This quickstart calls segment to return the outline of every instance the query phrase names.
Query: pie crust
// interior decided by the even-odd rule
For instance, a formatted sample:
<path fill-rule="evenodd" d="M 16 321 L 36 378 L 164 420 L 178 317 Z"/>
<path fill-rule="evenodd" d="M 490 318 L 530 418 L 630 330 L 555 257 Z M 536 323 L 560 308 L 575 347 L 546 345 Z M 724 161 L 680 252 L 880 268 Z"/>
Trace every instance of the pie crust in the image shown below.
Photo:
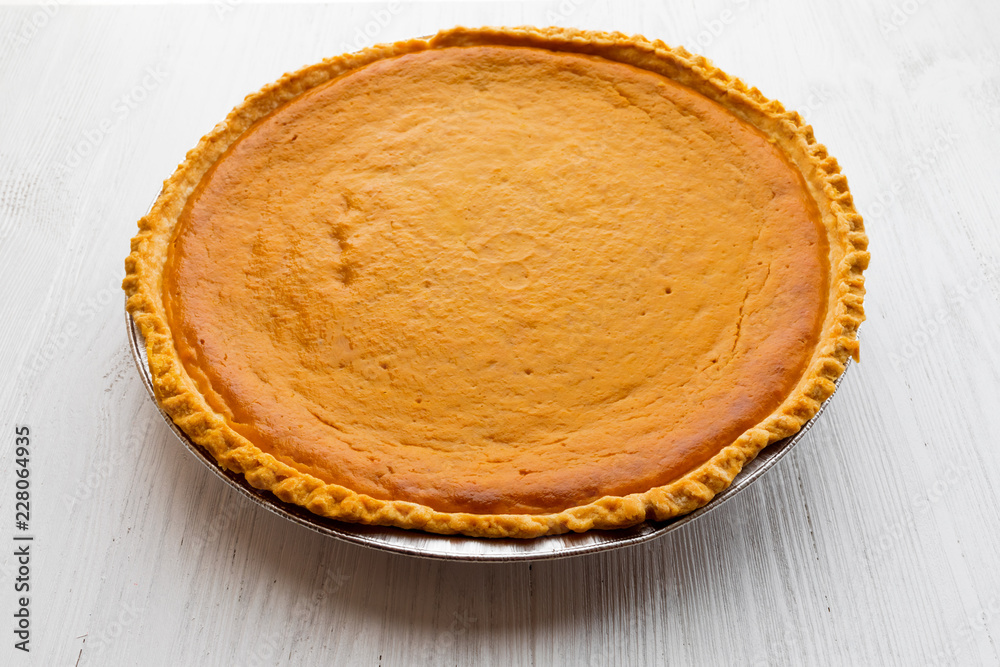
<path fill-rule="evenodd" d="M 250 484 L 325 517 L 347 521 L 484 537 L 532 537 L 569 531 L 622 528 L 647 520 L 664 520 L 700 508 L 718 494 L 764 446 L 795 434 L 831 393 L 848 357 L 858 355 L 857 329 L 863 319 L 864 271 L 868 264 L 867 239 L 839 164 L 816 140 L 801 116 L 715 68 L 706 58 L 639 37 L 570 29 L 521 27 L 446 30 L 430 38 L 376 46 L 357 53 L 335 57 L 288 75 L 250 96 L 194 148 L 170 178 L 133 239 L 123 286 L 128 296 L 127 307 L 145 338 L 154 388 L 160 405 L 192 440 L 209 451 L 222 467 L 244 474 Z M 556 343 L 573 332 L 556 327 L 552 337 L 521 344 L 522 351 L 506 360 L 519 365 L 509 387 L 525 400 L 508 405 L 495 390 L 468 411 L 465 425 L 450 431 L 404 427 L 410 421 L 444 419 L 445 407 L 435 412 L 434 398 L 452 398 L 451 414 L 469 389 L 461 381 L 490 385 L 483 375 L 450 374 L 424 406 L 420 379 L 405 386 L 379 381 L 378 370 L 355 373 L 373 384 L 339 384 L 362 397 L 328 413 L 315 401 L 330 400 L 332 393 L 309 394 L 327 372 L 338 384 L 367 352 L 373 361 L 384 357 L 385 349 L 354 350 L 340 329 L 308 340 L 324 359 L 341 358 L 341 365 L 320 364 L 317 373 L 300 378 L 294 404 L 289 402 L 287 384 L 262 380 L 288 367 L 282 354 L 295 356 L 301 337 L 282 347 L 266 344 L 251 351 L 263 360 L 256 370 L 223 361 L 248 340 L 243 322 L 236 333 L 220 332 L 233 318 L 229 303 L 267 305 L 247 298 L 274 293 L 276 261 L 259 276 L 245 272 L 245 282 L 258 277 L 264 286 L 248 297 L 242 287 L 218 291 L 214 299 L 201 298 L 196 287 L 242 273 L 238 252 L 211 255 L 216 234 L 251 234 L 261 220 L 245 214 L 254 193 L 245 189 L 271 160 L 284 128 L 308 110 L 318 113 L 336 101 L 334 86 L 355 86 L 361 97 L 384 77 L 398 76 L 402 67 L 423 67 L 428 81 L 470 60 L 493 72 L 514 63 L 528 72 L 545 70 L 551 60 L 559 72 L 611 81 L 626 110 L 636 115 L 633 122 L 660 122 L 640 93 L 647 84 L 674 100 L 674 106 L 699 121 L 727 123 L 730 131 L 746 138 L 722 150 L 724 166 L 741 165 L 719 188 L 721 198 L 729 181 L 754 185 L 778 183 L 751 213 L 764 219 L 760 229 L 775 230 L 766 221 L 805 217 L 815 224 L 786 229 L 788 237 L 757 231 L 748 250 L 740 245 L 725 270 L 757 273 L 754 295 L 760 308 L 747 308 L 752 292 L 716 279 L 716 289 L 736 294 L 725 313 L 738 309 L 732 346 L 700 341 L 684 363 L 716 364 L 723 355 L 731 394 L 718 394 L 718 406 L 697 392 L 700 385 L 651 383 L 643 411 L 638 397 L 649 383 L 617 381 L 656 363 L 667 348 L 623 344 L 627 358 L 611 359 L 607 382 L 572 374 L 579 358 L 595 363 L 583 347 L 567 352 Z M 476 263 L 489 252 L 502 255 L 489 289 L 523 288 L 536 268 L 523 258 L 535 251 L 519 249 L 516 226 L 491 247 L 489 234 L 479 240 L 463 226 L 464 241 L 475 253 Z M 521 414 L 553 392 L 563 391 L 578 404 L 592 394 L 598 407 L 556 420 L 546 413 L 511 435 L 499 427 L 485 434 L 482 427 L 494 415 Z M 704 267 L 684 275 L 652 275 L 647 282 L 674 299 L 670 308 L 683 310 L 684 284 L 713 280 Z M 362 272 L 393 254 L 370 252 L 361 268 L 343 261 L 332 271 L 344 288 L 365 289 Z M 682 407 L 685 393 L 693 397 L 690 424 L 656 421 L 659 402 L 669 392 Z M 290 317 L 321 320 L 322 332 L 331 313 L 343 313 L 350 289 L 332 301 L 325 296 Z M 383 340 L 402 324 L 359 315 L 361 322 L 350 334 L 370 332 L 373 339 Z M 466 287 L 465 315 L 485 309 L 481 281 Z M 388 301 L 383 288 L 375 294 L 393 315 L 415 300 L 411 291 Z M 646 310 L 600 302 L 619 321 L 636 321 Z M 569 106 L 542 125 L 534 115 L 520 126 L 525 132 L 552 126 L 561 117 L 577 119 Z M 569 259 L 545 266 L 562 284 L 573 284 Z M 305 267 L 295 285 L 334 293 Z M 457 339 L 447 362 L 456 369 L 455 351 L 474 359 L 482 346 L 474 339 L 466 351 Z M 440 359 L 416 354 L 417 367 L 434 377 Z M 771 252 L 775 253 L 775 278 L 771 279 L 771 264 L 742 268 L 764 252 Z M 642 223 L 656 226 L 660 208 L 641 202 L 635 210 L 650 218 Z M 338 252 L 351 246 L 343 228 L 333 224 L 332 238 Z M 712 307 L 692 304 L 686 321 L 714 316 Z M 395 387 L 391 397 L 363 403 L 365 392 Z M 742 367 L 736 361 L 738 344 L 758 350 Z M 405 326 L 424 326 L 433 316 L 410 314 Z M 336 430 L 336 447 L 321 446 L 328 427 Z M 343 108 L 337 118 L 366 118 L 365 112 Z M 636 336 L 651 329 L 646 326 L 621 329 L 621 336 Z M 794 173 L 801 190 L 789 191 L 787 172 Z M 561 222 L 546 232 L 551 242 L 567 224 Z M 635 155 L 646 155 L 654 144 L 651 136 L 648 145 L 635 147 Z M 365 413 L 366 404 L 399 418 Z M 673 436 L 668 456 L 656 448 Z M 705 214 L 718 215 L 716 204 L 705 202 Z M 404 260 L 388 267 L 405 275 Z M 425 341 L 442 327 L 431 327 L 422 334 Z M 349 158 L 359 164 L 367 158 L 363 151 Z M 423 313 L 436 312 L 433 296 Z M 583 109 L 590 100 L 581 95 L 576 105 Z M 698 249 L 688 244 L 684 252 L 693 257 Z M 563 387 L 550 379 L 563 372 Z M 355 206 L 345 194 L 344 211 Z M 713 413 L 727 426 L 713 426 Z M 634 293 L 620 288 L 623 302 Z M 757 380 L 772 389 L 758 392 Z M 614 403 L 619 411 L 599 411 Z M 301 169 L 288 178 L 304 179 Z M 302 407 L 303 420 L 290 408 Z M 697 377 L 713 373 L 704 366 Z M 253 249 L 253 258 L 269 252 Z M 488 329 L 477 332 L 488 342 Z M 321 245 L 309 236 L 310 248 Z M 450 103 L 442 90 L 441 105 Z M 748 331 L 741 344 L 741 325 Z M 501 175 L 516 181 L 518 173 Z M 394 165 L 372 167 L 392 171 Z M 446 312 L 443 322 L 454 327 Z M 257 235 L 260 244 L 271 237 Z M 677 336 L 678 328 L 663 329 Z M 295 421 L 295 428 L 278 422 Z M 705 198 L 701 190 L 689 195 Z M 679 285 L 674 298 L 671 283 Z"/>

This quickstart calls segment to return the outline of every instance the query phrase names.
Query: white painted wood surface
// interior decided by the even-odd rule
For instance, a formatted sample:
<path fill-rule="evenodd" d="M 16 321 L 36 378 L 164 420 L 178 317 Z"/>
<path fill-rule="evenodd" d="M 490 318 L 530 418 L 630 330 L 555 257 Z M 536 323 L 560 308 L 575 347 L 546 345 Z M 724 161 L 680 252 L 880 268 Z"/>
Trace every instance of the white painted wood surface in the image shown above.
<path fill-rule="evenodd" d="M 741 0 L 673 4 L 574 0 L 547 3 L 389 4 L 277 7 L 220 0 L 214 5 L 171 7 L 0 7 L 0 360 L 0 544 L 0 601 L 0 665 L 598 665 L 999 664 L 1000 655 L 1000 467 L 996 463 L 1000 429 L 1000 238 L 997 155 L 1000 151 L 1000 3 L 923 0 L 824 2 Z M 448 564 L 382 554 L 314 535 L 257 508 L 222 484 L 176 442 L 146 397 L 126 348 L 119 280 L 135 224 L 184 153 L 246 94 L 286 72 L 360 44 L 366 27 L 379 42 L 426 34 L 457 24 L 566 24 L 639 33 L 699 50 L 769 95 L 803 111 L 846 171 L 873 243 L 862 354 L 825 416 L 791 455 L 753 488 L 698 522 L 646 547 L 566 561 L 512 565 Z M 13 650 L 13 426 L 32 428 L 32 653 Z"/>

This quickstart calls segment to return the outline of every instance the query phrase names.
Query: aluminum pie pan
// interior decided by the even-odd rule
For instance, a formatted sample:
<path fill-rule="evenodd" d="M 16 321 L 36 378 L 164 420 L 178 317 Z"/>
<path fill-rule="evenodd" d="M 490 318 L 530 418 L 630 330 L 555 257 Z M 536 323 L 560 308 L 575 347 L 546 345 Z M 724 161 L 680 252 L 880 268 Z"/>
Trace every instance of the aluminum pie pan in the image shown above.
<path fill-rule="evenodd" d="M 803 425 L 795 435 L 768 446 L 746 465 L 730 486 L 717 495 L 706 505 L 688 514 L 663 522 L 646 522 L 622 530 L 597 530 L 527 539 L 495 539 L 431 534 L 421 531 L 347 523 L 320 517 L 299 506 L 283 502 L 269 492 L 256 489 L 240 474 L 221 468 L 208 452 L 193 442 L 160 406 L 155 397 L 144 339 L 132 317 L 125 312 L 127 336 L 132 355 L 145 388 L 160 414 L 178 439 L 198 460 L 235 490 L 259 506 L 292 522 L 326 536 L 364 547 L 422 558 L 472 562 L 513 562 L 557 559 L 609 551 L 650 542 L 699 519 L 739 493 L 765 474 L 800 441 L 824 411 L 832 396 L 823 403 L 815 416 Z M 839 387 L 843 374 L 835 382 Z"/>

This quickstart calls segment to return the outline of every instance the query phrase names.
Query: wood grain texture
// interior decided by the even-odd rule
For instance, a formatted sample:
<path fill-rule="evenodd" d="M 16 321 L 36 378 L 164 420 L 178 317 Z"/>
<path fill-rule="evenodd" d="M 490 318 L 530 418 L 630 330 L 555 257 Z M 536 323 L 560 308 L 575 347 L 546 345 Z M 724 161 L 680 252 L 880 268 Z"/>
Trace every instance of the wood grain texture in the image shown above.
<path fill-rule="evenodd" d="M 418 3 L 391 13 L 387 4 L 278 7 L 220 3 L 178 7 L 0 7 L 0 344 L 2 427 L 0 442 L 0 541 L 11 531 L 13 426 L 27 423 L 34 436 L 32 654 L 14 652 L 9 629 L 0 651 L 2 664 L 75 665 L 603 665 L 1000 664 L 1000 468 L 994 462 L 1000 423 L 1000 235 L 996 156 L 1000 150 L 1000 5 L 986 0 L 828 3 L 740 0 L 702 2 Z M 314 535 L 250 504 L 225 486 L 178 444 L 145 395 L 127 349 L 118 283 L 134 224 L 187 150 L 248 93 L 286 72 L 354 46 L 368 24 L 379 42 L 426 34 L 456 24 L 561 24 L 636 32 L 701 51 L 732 73 L 805 114 L 847 173 L 873 242 L 862 363 L 852 369 L 829 410 L 793 453 L 747 492 L 693 524 L 651 544 L 620 552 L 532 565 L 448 564 L 376 553 Z M 12 548 L 0 551 L 0 618 L 12 619 Z"/>

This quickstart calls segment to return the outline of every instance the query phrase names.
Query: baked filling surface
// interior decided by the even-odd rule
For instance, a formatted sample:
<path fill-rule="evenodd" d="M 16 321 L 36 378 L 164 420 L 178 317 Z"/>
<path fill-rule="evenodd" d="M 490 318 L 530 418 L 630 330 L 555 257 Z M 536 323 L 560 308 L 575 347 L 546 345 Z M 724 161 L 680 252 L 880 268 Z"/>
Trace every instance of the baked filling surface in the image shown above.
<path fill-rule="evenodd" d="M 162 298 L 177 355 L 211 407 L 246 440 L 292 468 L 375 499 L 409 501 L 443 512 L 543 514 L 668 484 L 704 463 L 780 407 L 802 378 L 815 352 L 830 297 L 828 236 L 800 173 L 766 135 L 702 94 L 646 69 L 576 53 L 491 45 L 431 49 L 383 59 L 317 86 L 255 123 L 206 173 L 179 216 L 163 269 Z"/>

